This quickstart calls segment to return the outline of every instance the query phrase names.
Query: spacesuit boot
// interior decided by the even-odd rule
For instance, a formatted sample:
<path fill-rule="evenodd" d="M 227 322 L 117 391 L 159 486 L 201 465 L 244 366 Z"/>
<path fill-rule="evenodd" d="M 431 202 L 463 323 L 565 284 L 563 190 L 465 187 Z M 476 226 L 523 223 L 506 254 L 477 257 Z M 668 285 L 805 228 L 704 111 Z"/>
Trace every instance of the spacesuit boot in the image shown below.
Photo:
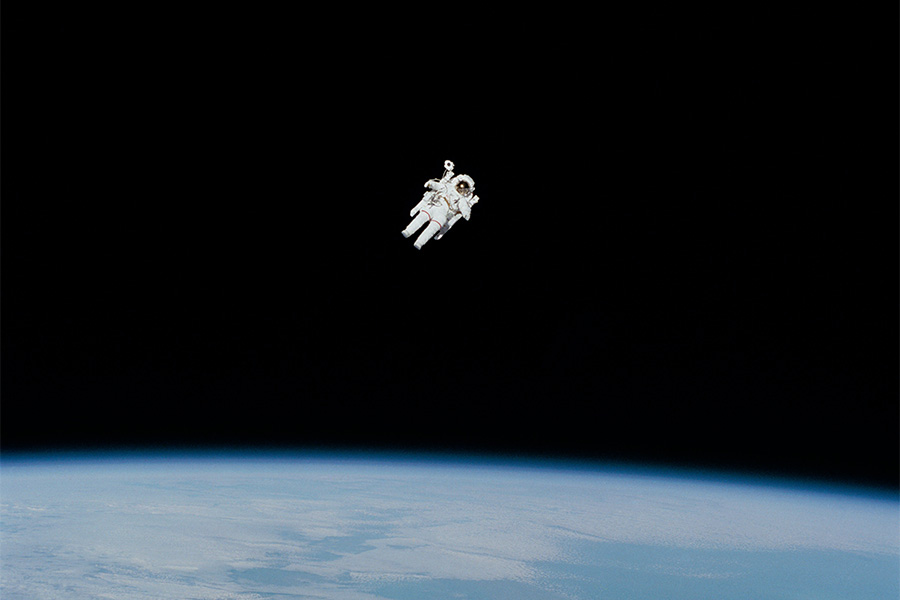
<path fill-rule="evenodd" d="M 418 230 L 424 223 L 428 222 L 430 218 L 428 214 L 424 212 L 419 212 L 418 214 L 402 233 L 403 237 L 407 238 Z"/>

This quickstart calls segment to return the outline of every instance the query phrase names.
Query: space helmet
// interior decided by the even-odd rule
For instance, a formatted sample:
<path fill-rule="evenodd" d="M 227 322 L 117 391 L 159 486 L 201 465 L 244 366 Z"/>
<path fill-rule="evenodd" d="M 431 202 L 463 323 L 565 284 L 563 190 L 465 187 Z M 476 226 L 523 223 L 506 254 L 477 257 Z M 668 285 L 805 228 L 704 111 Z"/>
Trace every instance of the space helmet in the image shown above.
<path fill-rule="evenodd" d="M 461 174 L 452 178 L 450 182 L 458 193 L 463 196 L 470 196 L 474 191 L 474 182 L 472 178 L 467 175 Z"/>

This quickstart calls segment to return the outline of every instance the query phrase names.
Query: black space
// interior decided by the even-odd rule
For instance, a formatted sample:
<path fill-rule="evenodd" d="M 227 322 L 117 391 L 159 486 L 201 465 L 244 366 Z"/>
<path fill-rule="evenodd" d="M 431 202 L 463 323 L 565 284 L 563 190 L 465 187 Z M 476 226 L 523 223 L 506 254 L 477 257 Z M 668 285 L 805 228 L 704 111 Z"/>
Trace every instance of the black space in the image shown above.
<path fill-rule="evenodd" d="M 26 13 L 4 8 L 2 61 L 2 448 L 5 452 L 83 448 L 310 447 L 422 449 L 634 461 L 771 473 L 893 487 L 898 486 L 898 98 L 896 48 L 896 15 L 751 13 L 737 15 L 661 12 L 621 15 L 570 12 L 555 8 L 491 15 L 452 5 L 427 11 L 337 7 L 316 13 L 212 10 L 41 8 Z M 400 235 L 427 179 L 440 176 L 445 158 L 473 177 L 481 200 L 471 218 L 418 252 Z"/>

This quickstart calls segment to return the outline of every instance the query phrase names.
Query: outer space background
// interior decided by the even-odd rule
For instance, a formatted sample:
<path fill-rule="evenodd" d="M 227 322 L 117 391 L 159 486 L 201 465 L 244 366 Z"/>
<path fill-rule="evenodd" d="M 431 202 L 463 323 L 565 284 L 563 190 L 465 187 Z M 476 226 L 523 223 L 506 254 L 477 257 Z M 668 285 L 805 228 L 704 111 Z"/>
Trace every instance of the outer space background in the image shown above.
<path fill-rule="evenodd" d="M 758 472 L 897 488 L 898 479 L 896 77 L 881 77 L 870 16 L 644 14 L 588 16 L 521 12 L 491 15 L 450 6 L 445 14 L 313 13 L 93 12 L 75 7 L 3 14 L 2 452 L 86 449 L 181 448 L 382 448 L 608 460 Z M 400 235 L 427 179 L 440 177 L 446 158 L 474 179 L 480 200 L 471 218 L 418 252 Z"/>

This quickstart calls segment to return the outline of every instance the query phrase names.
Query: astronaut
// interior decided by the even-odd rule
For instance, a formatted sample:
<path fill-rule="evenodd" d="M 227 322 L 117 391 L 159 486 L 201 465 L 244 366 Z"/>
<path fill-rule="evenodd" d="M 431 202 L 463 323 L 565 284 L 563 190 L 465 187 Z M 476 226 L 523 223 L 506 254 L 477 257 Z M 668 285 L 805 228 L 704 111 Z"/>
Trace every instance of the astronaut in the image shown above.
<path fill-rule="evenodd" d="M 461 218 L 470 219 L 471 209 L 480 199 L 474 193 L 474 181 L 467 174 L 453 175 L 454 163 L 448 160 L 444 164 L 445 172 L 440 180 L 430 179 L 425 185 L 427 190 L 422 199 L 410 212 L 410 216 L 416 216 L 402 233 L 406 239 L 427 222 L 427 226 L 414 243 L 415 249 L 420 249 L 433 237 L 438 240 Z"/>

